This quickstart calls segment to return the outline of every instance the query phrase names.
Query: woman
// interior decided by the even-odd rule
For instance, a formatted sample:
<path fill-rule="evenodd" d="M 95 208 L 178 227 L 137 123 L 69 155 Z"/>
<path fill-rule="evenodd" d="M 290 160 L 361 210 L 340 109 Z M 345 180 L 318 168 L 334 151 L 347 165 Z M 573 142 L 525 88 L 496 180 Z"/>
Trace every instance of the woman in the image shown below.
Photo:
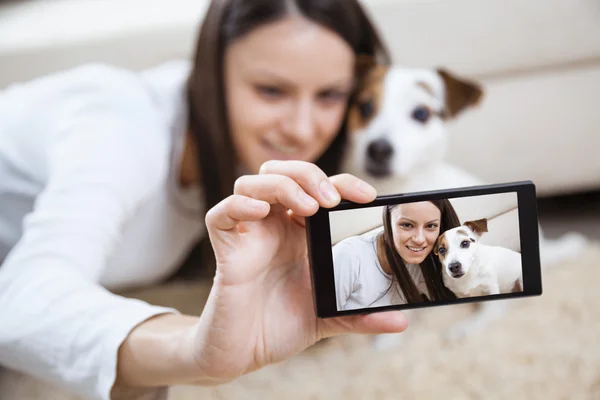
<path fill-rule="evenodd" d="M 315 318 L 309 277 L 303 217 L 316 213 L 318 206 L 333 207 L 343 198 L 358 202 L 371 202 L 377 195 L 372 187 L 350 175 L 336 175 L 345 135 L 344 118 L 356 79 L 355 60 L 359 54 L 387 59 L 384 46 L 356 0 L 219 0 L 211 3 L 200 32 L 194 64 L 170 63 L 139 74 L 103 66 L 86 66 L 9 87 L 0 94 L 0 244 L 0 364 L 63 387 L 88 399 L 133 398 L 147 391 L 158 398 L 172 384 L 217 384 L 293 356 L 322 338 L 338 334 L 398 332 L 407 327 L 400 313 L 325 320 Z M 213 288 L 200 318 L 114 295 L 106 290 L 155 283 L 174 273 L 190 248 L 208 234 L 217 265 Z"/>
<path fill-rule="evenodd" d="M 337 305 L 339 310 L 358 309 L 368 307 L 385 306 L 428 301 L 452 299 L 454 295 L 443 284 L 439 260 L 431 254 L 434 244 L 441 233 L 460 225 L 457 214 L 449 201 L 444 199 L 393 205 L 383 207 L 383 229 L 380 233 L 354 236 L 341 241 L 333 247 Z"/>

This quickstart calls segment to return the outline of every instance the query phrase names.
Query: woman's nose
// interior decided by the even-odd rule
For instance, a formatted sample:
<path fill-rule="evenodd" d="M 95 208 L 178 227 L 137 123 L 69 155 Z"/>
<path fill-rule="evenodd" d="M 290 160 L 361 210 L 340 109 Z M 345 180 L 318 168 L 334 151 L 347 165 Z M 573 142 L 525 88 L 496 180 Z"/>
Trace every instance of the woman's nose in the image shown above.
<path fill-rule="evenodd" d="M 418 231 L 418 233 L 413 237 L 413 241 L 417 244 L 423 244 L 425 241 L 425 237 L 422 231 Z"/>
<path fill-rule="evenodd" d="M 308 143 L 313 140 L 316 133 L 316 126 L 314 112 L 314 107 L 311 100 L 301 100 L 292 105 L 289 115 L 285 124 L 284 123 L 286 136 L 287 135 L 294 138 L 293 139 L 303 144 Z"/>

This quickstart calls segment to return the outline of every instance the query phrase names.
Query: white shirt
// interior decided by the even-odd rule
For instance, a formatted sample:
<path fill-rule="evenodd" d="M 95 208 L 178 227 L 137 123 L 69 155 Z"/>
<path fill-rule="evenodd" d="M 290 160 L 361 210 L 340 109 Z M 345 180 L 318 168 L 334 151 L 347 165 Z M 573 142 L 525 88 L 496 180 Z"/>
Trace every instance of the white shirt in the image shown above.
<path fill-rule="evenodd" d="M 407 301 L 397 282 L 393 280 L 393 276 L 385 272 L 379 262 L 376 251 L 376 242 L 379 232 L 373 233 L 369 232 L 358 236 L 352 236 L 341 241 L 332 247 L 337 308 L 341 310 L 362 309 L 362 308 L 406 304 Z M 406 265 L 410 275 L 421 293 L 428 295 L 427 286 L 419 265 L 413 264 Z"/>
<path fill-rule="evenodd" d="M 167 63 L 154 69 L 137 73 L 101 65 L 90 65 L 10 86 L 0 93 L 0 365 L 27 373 L 92 399 L 108 399 L 115 379 L 118 348 L 133 327 L 152 316 L 174 310 L 115 295 L 106 290 L 154 283 L 172 274 L 191 248 L 205 232 L 200 192 L 197 187 L 182 192 L 175 183 L 185 131 L 184 85 L 191 66 L 183 61 Z"/>

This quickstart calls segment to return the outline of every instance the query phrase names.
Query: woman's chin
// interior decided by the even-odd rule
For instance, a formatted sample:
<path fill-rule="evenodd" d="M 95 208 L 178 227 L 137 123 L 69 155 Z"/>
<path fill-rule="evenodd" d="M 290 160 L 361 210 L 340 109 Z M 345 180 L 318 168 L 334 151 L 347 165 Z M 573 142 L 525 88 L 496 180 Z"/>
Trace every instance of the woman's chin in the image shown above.
<path fill-rule="evenodd" d="M 424 254 L 409 254 L 401 255 L 402 258 L 405 263 L 410 264 L 421 264 L 425 259 L 428 253 L 424 252 L 422 253 Z"/>

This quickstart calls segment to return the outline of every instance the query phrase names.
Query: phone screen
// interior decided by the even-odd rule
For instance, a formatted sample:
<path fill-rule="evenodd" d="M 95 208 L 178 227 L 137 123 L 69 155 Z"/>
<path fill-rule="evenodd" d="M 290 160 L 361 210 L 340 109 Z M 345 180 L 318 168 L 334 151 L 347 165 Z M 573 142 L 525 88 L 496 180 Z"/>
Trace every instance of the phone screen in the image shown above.
<path fill-rule="evenodd" d="M 415 194 L 383 197 L 368 205 L 349 203 L 322 213 L 320 234 L 326 226 L 327 235 L 314 235 L 314 228 L 319 225 L 319 217 L 313 222 L 311 240 L 320 240 L 320 247 L 312 243 L 313 279 L 326 280 L 315 285 L 317 308 L 329 310 L 328 314 L 336 314 L 388 309 L 423 307 L 507 297 L 541 294 L 541 283 L 537 237 L 537 210 L 535 206 L 535 194 L 526 191 L 527 183 L 514 187 L 493 185 L 476 189 L 470 188 Z M 328 255 L 321 254 L 326 251 L 323 242 L 327 242 Z"/>

